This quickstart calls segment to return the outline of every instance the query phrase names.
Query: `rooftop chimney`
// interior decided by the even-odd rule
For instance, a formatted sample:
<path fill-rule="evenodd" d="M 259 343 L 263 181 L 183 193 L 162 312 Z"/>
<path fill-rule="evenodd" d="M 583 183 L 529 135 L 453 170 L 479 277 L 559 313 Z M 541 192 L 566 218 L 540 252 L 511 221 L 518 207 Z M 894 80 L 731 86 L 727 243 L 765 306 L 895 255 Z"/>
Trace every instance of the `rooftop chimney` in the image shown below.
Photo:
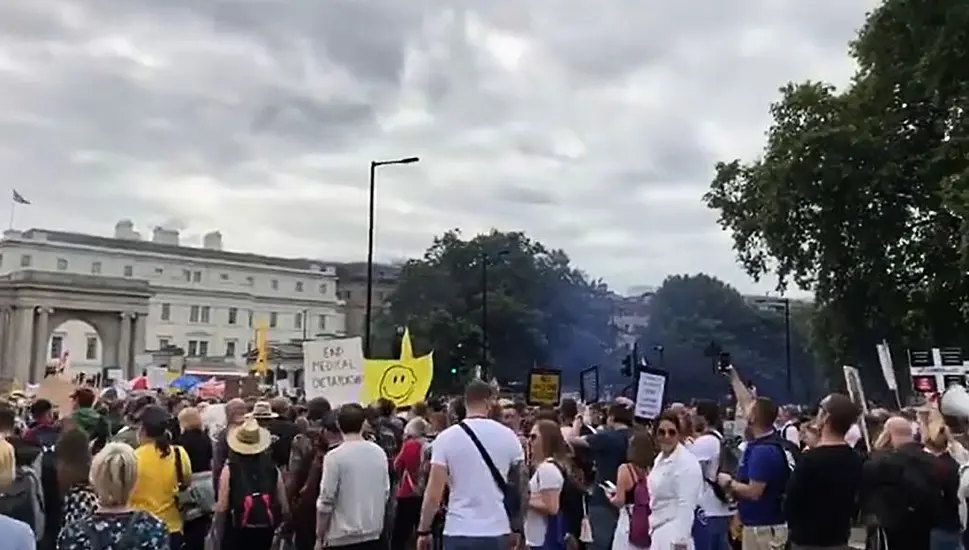
<path fill-rule="evenodd" d="M 222 240 L 222 236 L 221 232 L 216 230 L 205 234 L 203 238 L 203 248 L 205 249 L 221 251 L 223 247 Z"/>
<path fill-rule="evenodd" d="M 174 229 L 167 229 L 157 225 L 154 229 L 153 234 L 152 242 L 160 244 L 175 246 L 179 246 L 179 231 Z"/>
<path fill-rule="evenodd" d="M 116 223 L 114 233 L 114 238 L 118 239 L 133 240 L 140 240 L 140 234 L 134 230 L 133 222 L 127 219 L 123 219 Z"/>

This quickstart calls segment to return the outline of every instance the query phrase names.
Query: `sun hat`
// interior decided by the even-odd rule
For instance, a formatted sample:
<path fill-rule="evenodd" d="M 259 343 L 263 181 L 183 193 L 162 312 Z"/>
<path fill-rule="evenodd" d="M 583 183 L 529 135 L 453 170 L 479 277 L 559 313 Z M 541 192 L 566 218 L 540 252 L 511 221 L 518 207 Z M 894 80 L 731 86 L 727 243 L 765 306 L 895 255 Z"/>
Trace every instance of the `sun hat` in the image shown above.
<path fill-rule="evenodd" d="M 271 436 L 268 430 L 259 426 L 258 421 L 251 415 L 247 415 L 245 419 L 241 425 L 231 428 L 227 436 L 227 443 L 229 448 L 233 451 L 242 455 L 253 455 L 258 454 L 266 450 L 271 445 Z"/>
<path fill-rule="evenodd" d="M 260 419 L 268 419 L 277 418 L 278 414 L 272 410 L 271 402 L 267 401 L 258 401 L 254 403 L 251 414 L 253 418 Z"/>

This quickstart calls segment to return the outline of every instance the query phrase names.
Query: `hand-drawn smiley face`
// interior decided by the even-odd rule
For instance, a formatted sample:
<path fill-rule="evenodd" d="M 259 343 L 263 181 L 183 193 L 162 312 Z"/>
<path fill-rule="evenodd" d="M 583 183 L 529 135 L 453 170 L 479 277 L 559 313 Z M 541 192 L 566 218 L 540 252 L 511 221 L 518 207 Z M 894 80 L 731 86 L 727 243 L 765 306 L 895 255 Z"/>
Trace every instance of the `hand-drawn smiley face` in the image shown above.
<path fill-rule="evenodd" d="M 414 390 L 417 382 L 417 377 L 414 372 L 410 367 L 400 364 L 395 364 L 385 370 L 381 378 L 379 386 L 379 391 L 381 396 L 396 402 L 405 401 Z"/>

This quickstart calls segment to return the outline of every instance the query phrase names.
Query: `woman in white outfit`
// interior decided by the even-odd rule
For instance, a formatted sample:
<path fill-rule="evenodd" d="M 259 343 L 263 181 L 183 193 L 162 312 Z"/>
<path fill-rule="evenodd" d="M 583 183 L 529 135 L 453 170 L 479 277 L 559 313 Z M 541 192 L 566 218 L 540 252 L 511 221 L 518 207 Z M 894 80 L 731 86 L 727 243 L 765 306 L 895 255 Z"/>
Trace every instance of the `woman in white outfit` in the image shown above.
<path fill-rule="evenodd" d="M 637 429 L 633 434 L 630 440 L 627 451 L 627 461 L 618 468 L 617 479 L 615 490 L 607 493 L 613 505 L 619 508 L 619 516 L 613 538 L 612 550 L 650 550 L 633 545 L 629 540 L 630 516 L 635 484 L 642 479 L 646 479 L 656 455 L 656 449 L 652 434 L 644 429 Z"/>
<path fill-rule="evenodd" d="M 651 550 L 693 550 L 694 546 L 691 531 L 703 482 L 702 472 L 698 460 L 681 442 L 684 435 L 678 416 L 666 410 L 659 416 L 654 425 L 654 435 L 660 451 L 648 476 L 648 484 L 651 505 L 650 528 L 652 533 Z"/>

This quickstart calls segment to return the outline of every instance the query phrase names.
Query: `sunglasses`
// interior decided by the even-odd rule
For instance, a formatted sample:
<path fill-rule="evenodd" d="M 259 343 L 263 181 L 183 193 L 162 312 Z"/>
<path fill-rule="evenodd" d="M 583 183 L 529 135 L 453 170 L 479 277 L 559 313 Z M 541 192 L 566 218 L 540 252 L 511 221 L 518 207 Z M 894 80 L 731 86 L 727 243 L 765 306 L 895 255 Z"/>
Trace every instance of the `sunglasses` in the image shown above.
<path fill-rule="evenodd" d="M 657 429 L 656 434 L 661 437 L 676 437 L 678 434 L 677 430 L 673 429 Z"/>

